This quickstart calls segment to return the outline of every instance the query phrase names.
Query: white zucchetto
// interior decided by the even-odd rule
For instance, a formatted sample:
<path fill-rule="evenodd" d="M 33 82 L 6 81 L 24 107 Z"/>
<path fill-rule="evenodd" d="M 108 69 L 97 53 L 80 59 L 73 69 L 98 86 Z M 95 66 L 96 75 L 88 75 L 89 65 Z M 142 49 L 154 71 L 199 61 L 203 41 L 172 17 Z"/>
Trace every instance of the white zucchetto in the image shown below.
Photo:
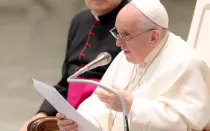
<path fill-rule="evenodd" d="M 169 18 L 168 19 L 168 14 L 165 8 L 160 2 L 159 0 L 132 0 L 130 3 L 132 4 L 146 16 L 155 23 L 160 26 L 164 28 L 168 28 Z"/>

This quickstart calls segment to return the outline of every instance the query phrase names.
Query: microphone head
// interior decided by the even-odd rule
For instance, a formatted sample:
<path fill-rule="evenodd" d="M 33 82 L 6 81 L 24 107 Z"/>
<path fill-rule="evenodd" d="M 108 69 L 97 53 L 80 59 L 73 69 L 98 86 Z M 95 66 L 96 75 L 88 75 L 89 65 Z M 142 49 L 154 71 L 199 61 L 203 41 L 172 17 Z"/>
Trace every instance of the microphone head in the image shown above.
<path fill-rule="evenodd" d="M 109 62 L 110 64 L 110 62 L 112 58 L 112 57 L 109 53 L 105 52 L 103 52 L 99 54 L 96 59 L 102 59 L 106 60 L 106 64 L 105 63 L 104 61 L 104 65 L 108 64 Z"/>
<path fill-rule="evenodd" d="M 67 81 L 71 80 L 69 79 L 73 79 L 75 78 L 81 74 L 85 73 L 85 72 L 93 69 L 97 67 L 102 66 L 109 64 L 112 58 L 110 54 L 106 52 L 102 52 L 104 53 L 100 53 L 96 58 L 97 59 L 95 59 L 82 68 L 74 74 L 69 77 L 68 77 Z"/>
<path fill-rule="evenodd" d="M 85 66 L 85 67 L 89 68 L 87 69 L 90 70 L 100 66 L 103 66 L 109 64 L 112 58 L 110 54 L 106 52 L 102 52 L 104 53 L 100 53 L 96 58 L 97 59 L 95 59 Z"/>

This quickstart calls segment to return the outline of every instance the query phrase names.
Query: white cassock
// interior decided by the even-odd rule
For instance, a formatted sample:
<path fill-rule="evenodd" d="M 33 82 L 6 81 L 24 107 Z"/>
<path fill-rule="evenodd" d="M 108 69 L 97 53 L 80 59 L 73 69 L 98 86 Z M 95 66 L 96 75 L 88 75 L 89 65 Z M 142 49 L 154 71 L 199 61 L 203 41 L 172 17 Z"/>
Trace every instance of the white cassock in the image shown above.
<path fill-rule="evenodd" d="M 179 37 L 171 33 L 169 33 L 162 41 L 149 55 L 145 60 L 145 64 L 134 65 L 134 64 L 128 62 L 123 52 L 118 55 L 108 69 L 100 83 L 108 87 L 112 88 L 113 85 L 119 88 L 123 88 L 128 87 L 127 91 L 131 91 L 134 96 L 134 100 L 129 115 L 130 131 L 183 131 L 202 130 L 207 124 L 210 117 L 210 96 L 209 92 L 210 86 L 210 80 L 209 69 L 202 59 L 201 59 L 189 45 Z M 107 131 L 109 108 L 108 110 L 95 94 L 94 94 L 81 104 L 78 110 L 82 115 L 103 131 Z M 112 131 L 123 131 L 122 113 L 118 113 L 113 126 Z M 104 89 L 97 88 L 98 92 L 99 91 Z"/>

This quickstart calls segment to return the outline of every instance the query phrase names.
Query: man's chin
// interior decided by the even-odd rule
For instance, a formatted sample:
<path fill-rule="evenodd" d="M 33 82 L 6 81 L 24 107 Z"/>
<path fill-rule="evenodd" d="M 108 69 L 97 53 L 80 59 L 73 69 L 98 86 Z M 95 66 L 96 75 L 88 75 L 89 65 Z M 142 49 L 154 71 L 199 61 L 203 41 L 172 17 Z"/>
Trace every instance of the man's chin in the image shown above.
<path fill-rule="evenodd" d="M 103 1 L 94 1 L 96 2 L 92 3 L 92 7 L 97 10 L 101 10 L 102 11 L 106 9 L 107 7 L 108 9 L 108 3 Z"/>
<path fill-rule="evenodd" d="M 108 2 L 104 0 L 103 0 L 96 0 L 91 3 L 96 4 L 104 4 Z"/>
<path fill-rule="evenodd" d="M 135 64 L 139 64 L 141 62 L 136 61 L 131 55 L 124 55 L 126 56 L 126 60 L 130 63 Z"/>
<path fill-rule="evenodd" d="M 134 60 L 130 57 L 132 56 L 126 55 L 124 56 L 126 56 L 126 60 L 129 62 L 134 64 Z"/>
<path fill-rule="evenodd" d="M 102 5 L 96 6 L 95 6 L 90 9 L 96 14 L 94 15 L 100 16 L 106 14 L 106 12 L 107 12 L 105 7 L 103 5 L 101 6 Z"/>

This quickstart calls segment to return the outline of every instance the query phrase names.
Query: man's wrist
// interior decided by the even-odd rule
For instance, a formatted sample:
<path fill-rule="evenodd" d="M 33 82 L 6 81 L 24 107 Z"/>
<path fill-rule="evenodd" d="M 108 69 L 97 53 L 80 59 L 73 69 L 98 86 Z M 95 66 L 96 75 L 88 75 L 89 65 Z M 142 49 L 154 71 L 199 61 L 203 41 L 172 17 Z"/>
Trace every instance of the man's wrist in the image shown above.
<path fill-rule="evenodd" d="M 131 95 L 127 98 L 127 113 L 128 115 L 130 111 L 133 103 L 134 97 L 135 96 Z"/>

